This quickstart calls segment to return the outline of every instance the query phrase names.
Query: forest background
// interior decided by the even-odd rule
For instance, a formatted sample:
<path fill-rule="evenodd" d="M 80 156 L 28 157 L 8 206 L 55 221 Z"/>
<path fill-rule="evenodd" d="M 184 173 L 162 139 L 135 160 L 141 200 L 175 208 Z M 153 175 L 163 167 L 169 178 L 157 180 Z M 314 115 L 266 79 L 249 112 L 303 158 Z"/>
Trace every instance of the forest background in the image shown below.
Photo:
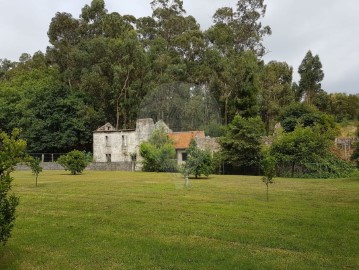
<path fill-rule="evenodd" d="M 221 125 L 228 126 L 237 115 L 246 118 L 260 117 L 265 127 L 264 136 L 273 134 L 275 124 L 279 121 L 287 123 L 289 113 L 299 103 L 309 106 L 312 113 L 322 118 L 327 116 L 337 123 L 357 120 L 359 113 L 359 96 L 355 94 L 335 93 L 329 94 L 320 86 L 325 74 L 319 57 L 308 50 L 298 70 L 300 82 L 293 82 L 293 68 L 284 62 L 274 61 L 264 64 L 263 57 L 267 51 L 263 44 L 263 39 L 271 34 L 271 27 L 260 24 L 267 10 L 263 0 L 239 0 L 235 8 L 225 7 L 218 9 L 213 16 L 213 24 L 206 30 L 202 30 L 194 17 L 186 14 L 182 1 L 155 0 L 151 2 L 152 16 L 139 18 L 107 11 L 103 0 L 93 0 L 90 5 L 83 6 L 79 19 L 68 13 L 56 13 L 49 26 L 48 33 L 50 45 L 45 52 L 38 52 L 33 55 L 23 53 L 17 62 L 0 59 L 0 130 L 9 132 L 15 128 L 22 128 L 22 136 L 28 143 L 28 152 L 65 153 L 74 149 L 92 151 L 92 131 L 106 122 L 111 122 L 118 128 L 134 128 L 142 100 L 161 85 L 176 82 L 194 84 L 206 89 L 219 105 Z M 225 132 L 212 124 L 207 127 L 208 135 L 221 136 Z"/>

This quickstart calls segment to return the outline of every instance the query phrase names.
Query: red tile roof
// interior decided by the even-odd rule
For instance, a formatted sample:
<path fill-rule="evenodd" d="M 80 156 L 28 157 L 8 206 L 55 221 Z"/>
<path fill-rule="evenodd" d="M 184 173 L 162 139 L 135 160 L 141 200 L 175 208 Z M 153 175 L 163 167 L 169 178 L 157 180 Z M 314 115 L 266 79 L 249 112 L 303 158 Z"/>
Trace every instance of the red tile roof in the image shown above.
<path fill-rule="evenodd" d="M 201 138 L 205 138 L 205 136 L 204 131 L 191 131 L 189 132 L 176 132 L 170 133 L 168 134 L 170 139 L 174 142 L 174 145 L 176 149 L 187 149 L 192 139 L 197 137 Z"/>

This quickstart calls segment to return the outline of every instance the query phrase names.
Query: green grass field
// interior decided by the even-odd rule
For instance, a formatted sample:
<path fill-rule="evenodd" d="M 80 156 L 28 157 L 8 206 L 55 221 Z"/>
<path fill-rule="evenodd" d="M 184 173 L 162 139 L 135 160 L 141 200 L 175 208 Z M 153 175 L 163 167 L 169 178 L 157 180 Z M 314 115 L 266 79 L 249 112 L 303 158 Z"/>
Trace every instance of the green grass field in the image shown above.
<path fill-rule="evenodd" d="M 40 174 L 39 183 L 35 188 L 35 179 L 30 172 L 15 172 L 14 191 L 20 198 L 20 204 L 17 209 L 17 219 L 13 234 L 6 246 L 0 248 L 0 269 L 359 269 L 359 179 L 319 180 L 278 178 L 270 187 L 269 202 L 266 201 L 266 189 L 259 177 L 241 176 L 212 176 L 208 179 L 190 180 L 190 190 L 184 189 L 184 180 L 175 174 L 112 172 L 85 172 L 81 175 L 73 176 L 61 171 L 47 171 Z"/>

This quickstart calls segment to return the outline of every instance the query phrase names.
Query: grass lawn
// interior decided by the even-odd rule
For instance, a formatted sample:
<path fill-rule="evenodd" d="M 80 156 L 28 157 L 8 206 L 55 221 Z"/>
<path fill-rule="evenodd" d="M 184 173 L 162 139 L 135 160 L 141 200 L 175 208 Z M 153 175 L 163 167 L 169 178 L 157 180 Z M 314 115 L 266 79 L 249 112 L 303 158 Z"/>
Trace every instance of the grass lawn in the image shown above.
<path fill-rule="evenodd" d="M 28 172 L 15 172 L 14 191 L 20 198 L 20 204 L 17 209 L 17 219 L 13 234 L 6 246 L 0 248 L 0 269 L 359 269 L 359 179 L 322 180 L 277 178 L 270 187 L 269 202 L 266 201 L 266 189 L 259 177 L 241 176 L 212 176 L 208 179 L 197 180 L 191 179 L 189 191 L 184 188 L 184 180 L 175 174 L 85 171 L 82 175 L 71 176 L 64 171 L 45 171 L 39 175 L 39 184 L 35 188 L 35 178 Z"/>

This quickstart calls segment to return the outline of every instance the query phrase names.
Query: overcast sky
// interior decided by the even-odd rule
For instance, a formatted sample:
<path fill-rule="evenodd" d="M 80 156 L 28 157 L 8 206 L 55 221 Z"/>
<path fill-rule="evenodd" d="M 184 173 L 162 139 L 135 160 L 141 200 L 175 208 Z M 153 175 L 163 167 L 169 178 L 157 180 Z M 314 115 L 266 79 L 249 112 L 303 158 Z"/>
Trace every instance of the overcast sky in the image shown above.
<path fill-rule="evenodd" d="M 266 62 L 273 60 L 286 62 L 294 68 L 294 80 L 298 81 L 297 69 L 308 50 L 320 56 L 325 76 L 321 87 L 328 92 L 336 92 L 359 93 L 359 37 L 358 33 L 359 19 L 359 0 L 266 0 L 267 12 L 262 24 L 271 26 L 273 35 L 265 38 L 264 44 L 270 52 L 264 58 Z M 56 12 L 67 12 L 78 18 L 82 7 L 86 4 L 90 4 L 92 0 L 38 0 L 34 1 L 22 0 L 0 0 L 0 58 L 6 58 L 14 61 L 18 60 L 20 55 L 25 52 L 32 54 L 39 50 L 44 52 L 48 44 L 47 31 L 52 18 Z M 237 0 L 183 0 L 187 14 L 194 16 L 201 25 L 202 29 L 206 29 L 212 24 L 212 16 L 217 8 L 227 6 L 235 6 Z M 151 15 L 150 0 L 105 0 L 109 12 L 116 11 L 123 15 L 129 14 L 139 17 Z"/>

